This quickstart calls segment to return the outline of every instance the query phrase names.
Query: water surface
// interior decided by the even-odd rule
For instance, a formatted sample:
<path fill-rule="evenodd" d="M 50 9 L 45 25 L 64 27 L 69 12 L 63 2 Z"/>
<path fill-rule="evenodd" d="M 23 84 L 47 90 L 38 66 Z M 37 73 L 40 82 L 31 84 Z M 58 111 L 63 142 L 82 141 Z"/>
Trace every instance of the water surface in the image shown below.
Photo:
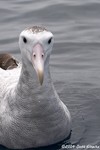
<path fill-rule="evenodd" d="M 70 140 L 71 144 L 88 145 L 96 145 L 100 146 L 100 84 L 100 0 L 61 0 L 52 0 L 54 1 L 46 0 L 23 0 L 19 0 L 15 1 L 11 0 L 1 0 L 0 3 L 0 52 L 9 52 L 13 54 L 16 58 L 20 60 L 20 52 L 18 44 L 18 37 L 21 31 L 28 26 L 35 25 L 41 25 L 46 27 L 53 32 L 55 38 L 55 42 L 51 59 L 51 71 L 53 80 L 58 93 L 62 100 L 68 107 L 71 113 L 72 117 L 72 135 Z M 55 150 L 57 149 L 62 150 L 61 146 L 55 145 L 59 147 L 49 147 L 44 149 L 48 149 Z M 71 148 L 75 150 L 78 148 Z M 3 146 L 1 149 L 0 150 L 3 150 Z M 67 144 L 67 141 L 64 142 Z"/>

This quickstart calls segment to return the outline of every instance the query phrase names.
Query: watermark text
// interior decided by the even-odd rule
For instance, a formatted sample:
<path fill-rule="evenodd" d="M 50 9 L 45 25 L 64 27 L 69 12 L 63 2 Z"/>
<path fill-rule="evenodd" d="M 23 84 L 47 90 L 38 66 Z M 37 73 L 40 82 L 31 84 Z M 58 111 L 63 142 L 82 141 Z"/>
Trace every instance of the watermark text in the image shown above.
<path fill-rule="evenodd" d="M 62 147 L 62 149 L 76 149 L 74 148 L 79 149 L 92 149 L 96 150 L 100 149 L 100 146 L 98 145 L 67 145 L 63 144 Z"/>

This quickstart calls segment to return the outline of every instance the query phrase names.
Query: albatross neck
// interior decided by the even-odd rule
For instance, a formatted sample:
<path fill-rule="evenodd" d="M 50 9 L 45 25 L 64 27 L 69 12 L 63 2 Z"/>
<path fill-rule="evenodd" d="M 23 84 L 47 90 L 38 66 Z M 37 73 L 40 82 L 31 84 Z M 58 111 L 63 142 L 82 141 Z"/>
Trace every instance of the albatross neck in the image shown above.
<path fill-rule="evenodd" d="M 49 61 L 46 61 L 44 65 L 44 80 L 42 85 L 41 86 L 38 78 L 38 77 L 34 68 L 30 62 L 22 61 L 22 68 L 20 77 L 18 85 L 20 85 L 21 89 L 22 92 L 22 88 L 24 91 L 23 87 L 25 87 L 25 86 L 30 89 L 34 89 L 34 92 L 36 89 L 40 89 L 44 88 L 43 89 L 48 87 L 51 86 L 52 82 L 51 83 L 51 78 L 49 66 Z"/>
<path fill-rule="evenodd" d="M 47 105 L 48 105 L 48 104 L 50 100 L 50 97 L 48 100 L 48 96 L 51 97 L 51 96 L 55 97 L 54 91 L 53 90 L 53 86 L 50 74 L 49 66 L 49 62 L 46 62 L 44 68 L 44 80 L 42 85 L 40 85 L 37 75 L 32 65 L 31 64 L 27 64 L 30 62 L 24 63 L 22 60 L 22 68 L 20 77 L 18 83 L 16 87 L 15 94 L 16 99 L 15 103 L 19 104 L 17 105 L 21 107 L 25 106 L 28 107 L 28 106 L 30 107 L 29 110 L 30 110 L 32 105 L 34 105 L 38 106 L 38 104 L 37 103 L 41 101 L 42 104 Z"/>

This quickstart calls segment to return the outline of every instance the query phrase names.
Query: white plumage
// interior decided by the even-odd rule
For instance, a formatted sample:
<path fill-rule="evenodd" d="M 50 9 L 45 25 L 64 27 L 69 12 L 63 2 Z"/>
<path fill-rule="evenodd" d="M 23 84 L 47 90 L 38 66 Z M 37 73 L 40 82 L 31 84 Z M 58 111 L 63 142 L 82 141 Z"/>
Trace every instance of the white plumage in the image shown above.
<path fill-rule="evenodd" d="M 21 51 L 22 61 L 22 65 L 20 65 L 16 68 L 11 70 L 6 70 L 0 69 L 0 144 L 1 144 L 9 148 L 15 148 L 17 149 L 34 147 L 45 146 L 56 143 L 62 140 L 68 136 L 70 132 L 71 128 L 71 119 L 70 114 L 67 108 L 64 104 L 59 98 L 58 94 L 57 94 L 52 82 L 50 74 L 49 65 L 49 60 L 52 49 L 53 43 L 53 34 L 45 29 L 44 28 L 33 26 L 35 27 L 25 29 L 20 35 L 19 40 L 19 44 Z"/>

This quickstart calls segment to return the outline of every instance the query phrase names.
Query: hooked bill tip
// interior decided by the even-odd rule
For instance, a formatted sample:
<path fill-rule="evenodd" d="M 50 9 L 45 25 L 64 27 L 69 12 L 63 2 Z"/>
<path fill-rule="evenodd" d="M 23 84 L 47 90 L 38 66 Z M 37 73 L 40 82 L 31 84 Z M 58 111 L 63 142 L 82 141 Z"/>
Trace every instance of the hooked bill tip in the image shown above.
<path fill-rule="evenodd" d="M 39 81 L 42 86 L 43 83 L 43 77 L 44 79 L 43 71 L 42 70 L 38 70 L 38 75 Z"/>

